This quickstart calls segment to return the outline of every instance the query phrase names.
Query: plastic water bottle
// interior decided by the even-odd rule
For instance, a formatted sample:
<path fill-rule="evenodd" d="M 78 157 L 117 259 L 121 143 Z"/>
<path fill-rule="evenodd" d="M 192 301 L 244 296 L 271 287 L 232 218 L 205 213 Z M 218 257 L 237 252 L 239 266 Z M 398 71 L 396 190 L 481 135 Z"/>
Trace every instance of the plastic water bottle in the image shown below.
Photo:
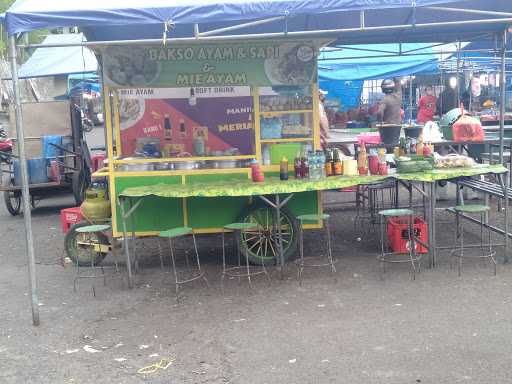
<path fill-rule="evenodd" d="M 322 151 L 318 150 L 316 153 L 318 161 L 319 171 L 319 179 L 325 178 L 326 176 L 326 172 L 325 168 L 326 158 L 325 153 Z"/>

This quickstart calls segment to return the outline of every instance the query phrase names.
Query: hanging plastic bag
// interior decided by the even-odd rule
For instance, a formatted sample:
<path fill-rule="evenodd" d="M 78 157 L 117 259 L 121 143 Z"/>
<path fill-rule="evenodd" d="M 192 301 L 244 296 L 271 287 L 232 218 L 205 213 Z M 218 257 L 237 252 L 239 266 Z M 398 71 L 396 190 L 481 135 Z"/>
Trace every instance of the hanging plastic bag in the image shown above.
<path fill-rule="evenodd" d="M 480 142 L 484 140 L 484 132 L 481 124 L 479 120 L 472 117 L 464 114 L 463 106 L 461 104 L 461 117 L 452 125 L 453 138 L 455 142 Z"/>

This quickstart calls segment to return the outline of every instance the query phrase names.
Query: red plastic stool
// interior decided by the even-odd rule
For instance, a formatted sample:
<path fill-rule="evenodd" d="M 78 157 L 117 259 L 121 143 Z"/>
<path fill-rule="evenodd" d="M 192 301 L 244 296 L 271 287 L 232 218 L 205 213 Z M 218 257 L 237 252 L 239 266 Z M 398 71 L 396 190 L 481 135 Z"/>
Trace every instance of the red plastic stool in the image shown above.
<path fill-rule="evenodd" d="M 70 208 L 62 209 L 60 213 L 60 214 L 62 229 L 64 233 L 67 233 L 72 225 L 76 224 L 82 221 L 83 216 L 80 207 L 72 207 L 74 208 Z"/>

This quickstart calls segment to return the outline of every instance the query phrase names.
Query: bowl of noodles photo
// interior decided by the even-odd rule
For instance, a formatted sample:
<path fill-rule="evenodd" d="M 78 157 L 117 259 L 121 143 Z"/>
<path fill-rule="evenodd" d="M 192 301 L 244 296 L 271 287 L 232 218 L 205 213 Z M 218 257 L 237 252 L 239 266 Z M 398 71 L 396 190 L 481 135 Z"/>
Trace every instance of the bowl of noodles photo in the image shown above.
<path fill-rule="evenodd" d="M 157 79 L 160 72 L 160 63 L 150 59 L 148 52 L 144 48 L 132 47 L 111 47 L 106 50 L 105 59 L 105 73 L 108 79 L 113 83 L 119 86 L 147 86 Z"/>
<path fill-rule="evenodd" d="M 315 73 L 315 60 L 316 62 L 315 47 L 301 43 L 284 43 L 279 47 L 280 53 L 280 58 L 266 59 L 264 63 L 265 73 L 272 84 L 279 85 L 300 85 L 307 84 L 311 82 Z"/>
<path fill-rule="evenodd" d="M 119 108 L 120 128 L 123 129 L 129 128 L 135 124 L 139 120 L 143 117 L 145 109 L 145 100 L 141 98 L 121 98 L 120 101 Z"/>

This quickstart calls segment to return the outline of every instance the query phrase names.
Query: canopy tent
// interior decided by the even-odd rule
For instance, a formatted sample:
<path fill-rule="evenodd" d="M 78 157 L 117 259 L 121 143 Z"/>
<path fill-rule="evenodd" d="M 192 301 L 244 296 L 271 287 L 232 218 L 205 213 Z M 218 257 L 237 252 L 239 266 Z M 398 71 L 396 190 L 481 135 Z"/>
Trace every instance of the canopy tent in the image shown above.
<path fill-rule="evenodd" d="M 96 58 L 93 52 L 87 48 L 79 46 L 85 39 L 83 34 L 56 34 L 54 35 L 49 35 L 44 39 L 43 44 L 51 45 L 54 44 L 75 44 L 78 46 L 45 48 L 38 48 L 22 66 L 19 70 L 19 78 L 30 78 L 81 73 L 95 72 L 98 66 Z"/>
<path fill-rule="evenodd" d="M 360 45 L 338 48 L 326 48 L 321 51 L 318 61 L 319 86 L 328 92 L 330 98 L 338 98 L 345 109 L 358 106 L 364 80 L 380 79 L 422 74 L 434 74 L 438 72 L 438 62 L 435 54 L 429 44 L 411 44 L 400 45 L 396 44 L 384 44 Z M 397 54 L 401 51 L 412 51 L 425 54 L 420 56 L 401 56 Z M 397 52 L 395 56 L 388 54 L 391 52 Z"/>
<path fill-rule="evenodd" d="M 79 4 L 57 0 L 18 0 L 6 13 L 6 25 L 9 35 L 44 28 L 78 26 L 84 31 L 89 41 L 148 39 L 161 39 L 164 30 L 169 30 L 168 38 L 182 38 L 207 37 L 206 31 L 216 29 L 215 35 L 239 33 L 256 37 L 263 33 L 268 34 L 295 36 L 302 33 L 337 35 L 339 42 L 345 44 L 384 43 L 391 42 L 438 42 L 451 41 L 463 38 L 467 41 L 479 39 L 482 34 L 502 31 L 512 18 L 512 5 L 511 1 L 495 0 L 335 0 L 324 2 L 308 0 L 222 0 L 178 0 L 171 3 L 165 0 L 113 0 L 109 1 L 93 0 Z M 487 15 L 460 11 L 465 9 L 485 10 Z M 502 13 L 494 13 L 498 8 Z M 240 28 L 240 24 L 245 24 L 244 28 Z M 453 11 L 446 11 L 447 7 Z"/>
<path fill-rule="evenodd" d="M 31 225 L 30 202 L 18 81 L 16 57 L 16 34 L 46 28 L 77 26 L 83 31 L 90 43 L 97 44 L 102 41 L 124 40 L 126 44 L 134 44 L 131 40 L 154 39 L 153 44 L 164 44 L 168 40 L 186 39 L 192 41 L 203 39 L 303 37 L 328 37 L 338 44 L 350 44 L 473 41 L 488 36 L 504 35 L 508 25 L 512 23 L 512 1 L 492 0 L 332 0 L 324 1 L 296 0 L 176 0 L 171 3 L 167 0 L 90 0 L 79 4 L 57 0 L 19 0 L 6 12 L 4 24 L 10 37 L 9 44 L 15 99 L 16 128 L 19 148 L 22 183 L 22 191 L 33 321 L 34 325 L 39 325 L 39 315 L 35 271 L 35 260 Z M 500 160 L 503 160 L 503 109 L 500 124 Z M 508 233 L 507 221 L 505 217 L 505 232 Z M 503 195 L 508 196 L 506 184 Z M 509 204 L 506 197 L 505 208 Z M 504 100 L 504 86 L 502 96 Z"/>
<path fill-rule="evenodd" d="M 359 45 L 334 49 L 327 48 L 321 51 L 318 61 L 319 79 L 323 81 L 360 80 L 380 79 L 392 77 L 397 77 L 418 74 L 432 74 L 437 72 L 438 68 L 436 56 L 428 44 L 403 44 L 401 49 L 405 51 L 412 51 L 425 54 L 420 56 L 402 56 L 398 55 L 400 48 L 398 44 L 381 44 L 377 45 Z M 397 56 L 389 57 L 389 54 L 379 57 L 377 51 L 386 52 L 397 52 Z"/>

